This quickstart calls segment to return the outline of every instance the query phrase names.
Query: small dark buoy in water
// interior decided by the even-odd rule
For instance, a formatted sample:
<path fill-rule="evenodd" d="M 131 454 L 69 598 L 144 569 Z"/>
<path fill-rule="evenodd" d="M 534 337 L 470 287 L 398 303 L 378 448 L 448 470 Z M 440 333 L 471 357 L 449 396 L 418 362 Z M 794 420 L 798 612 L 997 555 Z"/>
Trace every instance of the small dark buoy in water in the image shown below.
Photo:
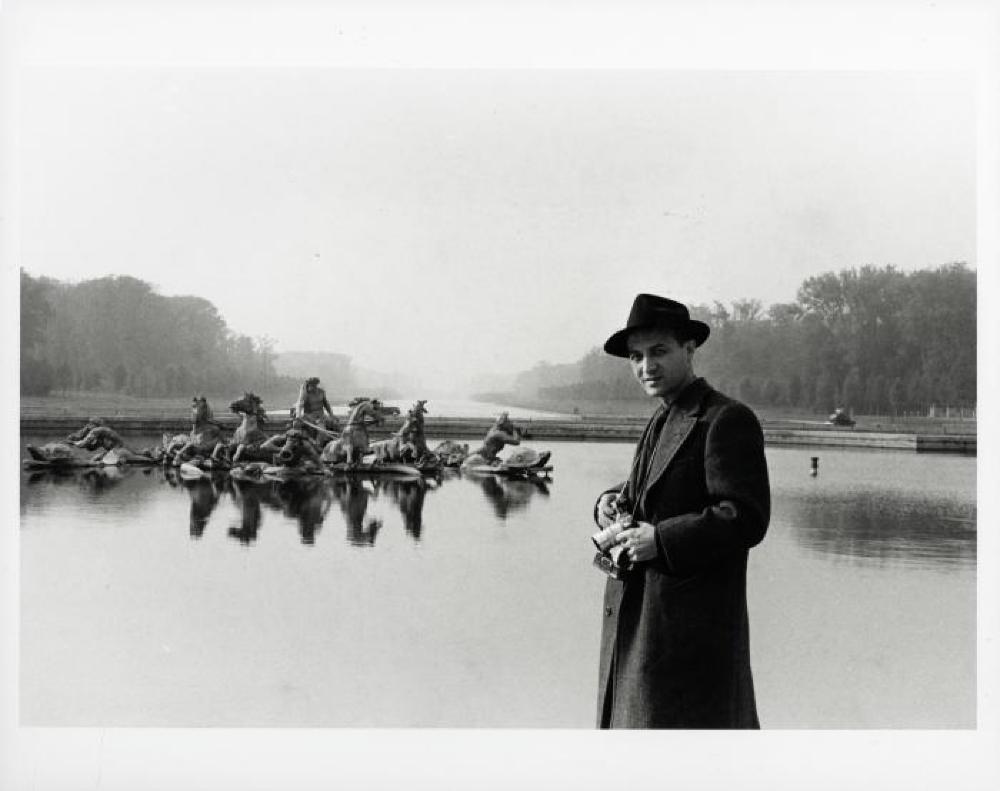
<path fill-rule="evenodd" d="M 810 476 L 814 477 L 818 475 L 818 468 L 819 458 L 816 456 L 811 457 Z"/>

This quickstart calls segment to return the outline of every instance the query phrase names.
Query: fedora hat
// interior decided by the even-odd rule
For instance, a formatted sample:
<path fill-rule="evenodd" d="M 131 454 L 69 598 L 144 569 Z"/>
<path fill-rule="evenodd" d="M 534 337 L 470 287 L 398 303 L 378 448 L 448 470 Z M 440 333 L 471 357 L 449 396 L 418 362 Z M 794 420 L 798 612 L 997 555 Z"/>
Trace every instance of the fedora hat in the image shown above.
<path fill-rule="evenodd" d="M 603 347 L 607 354 L 622 357 L 628 357 L 627 338 L 631 332 L 641 329 L 659 328 L 675 330 L 682 339 L 694 339 L 696 346 L 702 345 L 709 335 L 710 329 L 706 323 L 691 318 L 687 307 L 679 302 L 652 294 L 638 294 L 634 301 L 625 327 L 608 338 Z"/>

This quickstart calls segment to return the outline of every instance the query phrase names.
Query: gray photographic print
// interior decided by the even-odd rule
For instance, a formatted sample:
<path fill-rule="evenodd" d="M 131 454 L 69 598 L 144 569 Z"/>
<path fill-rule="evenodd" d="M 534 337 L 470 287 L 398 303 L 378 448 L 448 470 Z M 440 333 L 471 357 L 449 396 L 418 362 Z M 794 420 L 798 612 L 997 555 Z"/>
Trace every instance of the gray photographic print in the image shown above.
<path fill-rule="evenodd" d="M 723 781 L 745 761 L 760 769 L 760 787 L 817 781 L 816 756 L 855 754 L 859 765 L 830 769 L 840 787 L 874 787 L 912 776 L 986 788 L 998 777 L 978 739 L 998 722 L 983 696 L 995 687 L 983 619 L 994 606 L 995 540 L 979 534 L 981 460 L 979 410 L 994 380 L 976 362 L 994 346 L 984 289 L 995 260 L 996 230 L 982 226 L 997 173 L 982 171 L 997 113 L 989 4 L 871 15 L 864 27 L 826 2 L 800 14 L 732 6 L 493 5 L 350 3 L 63 4 L 24 2 L 7 11 L 5 281 L 17 327 L 4 349 L 20 372 L 7 406 L 20 417 L 8 477 L 20 480 L 5 561 L 12 575 L 9 629 L 9 788 L 248 787 L 245 781 L 309 788 L 340 780 L 365 789 L 417 782 L 503 787 L 562 782 L 576 788 L 617 782 L 599 754 L 628 758 L 618 780 L 648 781 L 670 766 L 691 782 Z M 827 27 L 863 53 L 852 60 L 818 33 Z M 61 771 L 40 757 L 55 751 L 67 756 Z"/>

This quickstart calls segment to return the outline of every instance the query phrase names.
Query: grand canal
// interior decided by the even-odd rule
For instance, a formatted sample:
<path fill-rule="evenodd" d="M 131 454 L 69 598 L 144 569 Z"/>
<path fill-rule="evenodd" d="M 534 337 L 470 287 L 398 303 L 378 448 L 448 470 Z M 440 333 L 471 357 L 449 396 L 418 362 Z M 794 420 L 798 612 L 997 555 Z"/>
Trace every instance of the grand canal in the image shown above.
<path fill-rule="evenodd" d="M 61 474 L 21 472 L 21 720 L 24 725 L 593 727 L 602 577 L 591 565 L 592 503 L 597 493 L 624 475 L 633 447 L 626 443 L 549 442 L 555 471 L 547 484 L 448 475 L 437 481 L 327 479 L 277 484 L 236 484 L 224 478 L 186 483 L 161 467 Z M 774 503 L 771 527 L 763 543 L 751 552 L 749 581 L 752 662 L 764 728 L 970 728 L 976 725 L 976 459 L 910 453 L 767 448 Z M 809 476 L 809 456 L 820 455 L 820 475 Z"/>

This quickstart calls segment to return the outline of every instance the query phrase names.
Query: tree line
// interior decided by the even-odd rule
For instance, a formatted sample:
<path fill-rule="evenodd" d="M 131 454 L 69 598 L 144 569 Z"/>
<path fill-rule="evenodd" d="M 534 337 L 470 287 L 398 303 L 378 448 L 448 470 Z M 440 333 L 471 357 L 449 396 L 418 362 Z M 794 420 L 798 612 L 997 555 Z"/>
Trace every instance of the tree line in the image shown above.
<path fill-rule="evenodd" d="M 54 390 L 102 390 L 141 396 L 167 396 L 197 393 L 231 393 L 236 382 L 240 388 L 255 388 L 262 392 L 283 383 L 275 372 L 273 344 L 268 338 L 254 338 L 231 331 L 212 302 L 196 296 L 160 296 L 149 283 L 129 276 L 111 276 L 71 284 L 44 277 L 35 278 L 21 270 L 20 387 L 23 395 L 42 395 Z"/>
<path fill-rule="evenodd" d="M 838 406 L 864 414 L 896 414 L 903 411 L 922 411 L 933 405 L 974 407 L 976 403 L 976 274 L 963 263 L 952 263 L 930 270 L 903 272 L 891 267 L 866 266 L 821 274 L 803 281 L 794 302 L 766 306 L 758 299 L 742 299 L 729 304 L 692 305 L 691 314 L 712 326 L 711 338 L 696 354 L 696 371 L 718 388 L 752 404 L 827 412 Z M 641 400 L 645 398 L 626 365 L 595 347 L 575 363 L 560 365 L 540 364 L 516 377 L 513 395 L 565 406 L 574 400 Z"/>

